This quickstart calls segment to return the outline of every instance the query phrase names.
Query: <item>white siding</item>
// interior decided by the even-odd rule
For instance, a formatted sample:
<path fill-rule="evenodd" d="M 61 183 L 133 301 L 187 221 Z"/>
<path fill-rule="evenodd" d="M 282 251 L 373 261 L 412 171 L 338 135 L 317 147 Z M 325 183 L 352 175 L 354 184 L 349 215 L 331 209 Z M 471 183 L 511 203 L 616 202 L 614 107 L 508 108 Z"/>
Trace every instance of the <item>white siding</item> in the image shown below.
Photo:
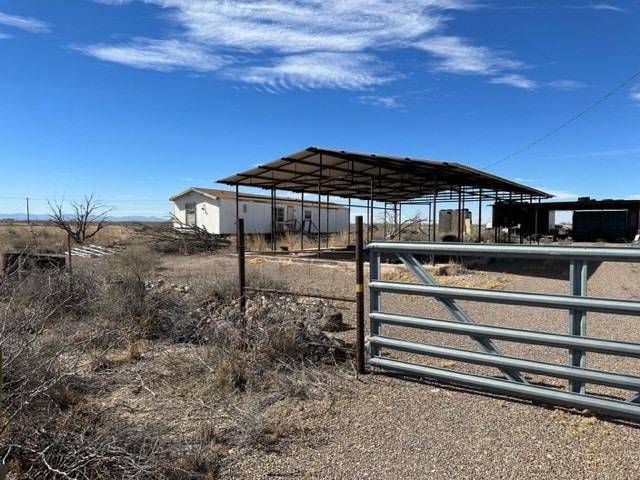
<path fill-rule="evenodd" d="M 245 219 L 245 233 L 271 233 L 271 201 L 262 202 L 253 200 L 246 201 L 240 200 L 240 217 Z M 349 227 L 348 209 L 344 208 L 329 208 L 329 233 L 346 231 Z M 287 224 L 290 229 L 301 230 L 303 218 L 302 205 L 276 202 L 276 208 L 283 208 L 285 220 L 296 220 Z M 222 199 L 224 222 L 223 233 L 235 233 L 235 200 L 227 199 Z M 311 233 L 317 233 L 318 223 L 318 210 L 317 206 L 305 204 L 304 211 L 311 211 Z M 327 208 L 321 208 L 321 213 L 320 231 L 324 234 L 327 230 Z M 242 206 L 246 204 L 246 213 Z M 308 223 L 304 226 L 308 230 Z"/>
<path fill-rule="evenodd" d="M 190 192 L 174 200 L 173 212 L 174 216 L 180 220 L 183 224 L 186 224 L 186 205 L 192 203 L 196 205 L 196 225 L 201 228 L 205 228 L 209 233 L 219 234 L 219 201 L 207 197 L 196 192 Z"/>
<path fill-rule="evenodd" d="M 214 234 L 236 234 L 236 200 L 232 198 L 212 198 L 197 192 L 191 191 L 174 199 L 173 214 L 184 224 L 186 220 L 185 209 L 186 204 L 194 203 L 196 207 L 196 224 Z M 239 216 L 245 220 L 245 232 L 250 234 L 255 233 L 271 233 L 271 220 L 272 216 L 270 199 L 266 197 L 264 201 L 249 199 L 239 201 Z M 327 210 L 329 215 L 328 229 L 330 233 L 346 231 L 349 227 L 348 209 L 344 208 L 322 208 L 319 213 L 317 205 L 305 204 L 304 211 L 311 211 L 311 229 L 307 221 L 305 230 L 316 234 L 319 228 L 322 233 L 327 232 Z M 298 204 L 276 202 L 276 206 L 284 209 L 284 220 L 296 219 L 288 225 L 289 229 L 301 230 L 304 216 L 302 205 Z M 317 219 L 320 212 L 320 220 Z"/>

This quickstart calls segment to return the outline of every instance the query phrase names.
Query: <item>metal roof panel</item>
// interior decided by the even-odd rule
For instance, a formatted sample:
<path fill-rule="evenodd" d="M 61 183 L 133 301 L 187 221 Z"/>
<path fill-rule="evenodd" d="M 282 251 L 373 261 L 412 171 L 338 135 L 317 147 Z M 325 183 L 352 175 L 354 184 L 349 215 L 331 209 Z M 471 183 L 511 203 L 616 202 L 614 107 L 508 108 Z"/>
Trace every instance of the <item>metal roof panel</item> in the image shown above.
<path fill-rule="evenodd" d="M 332 149 L 312 146 L 273 161 L 221 179 L 220 183 L 317 194 L 356 199 L 395 202 L 409 201 L 421 198 L 443 199 L 446 193 L 478 198 L 481 193 L 484 198 L 493 200 L 511 198 L 513 194 L 539 199 L 553 197 L 548 193 L 457 163 Z"/>

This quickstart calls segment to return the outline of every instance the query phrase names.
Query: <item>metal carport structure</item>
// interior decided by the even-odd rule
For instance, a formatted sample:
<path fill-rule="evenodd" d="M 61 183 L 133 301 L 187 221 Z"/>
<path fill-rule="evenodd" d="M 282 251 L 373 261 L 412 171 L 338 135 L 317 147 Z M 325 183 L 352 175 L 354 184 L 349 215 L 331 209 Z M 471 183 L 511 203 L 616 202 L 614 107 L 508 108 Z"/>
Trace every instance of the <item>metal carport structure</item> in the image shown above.
<path fill-rule="evenodd" d="M 270 190 L 274 199 L 276 190 L 301 193 L 303 205 L 305 194 L 316 194 L 320 205 L 322 196 L 348 199 L 350 208 L 352 199 L 366 201 L 368 223 L 373 225 L 373 214 L 376 202 L 384 204 L 385 211 L 389 203 L 395 209 L 408 205 L 429 205 L 429 227 L 436 225 L 437 204 L 443 202 L 457 202 L 459 213 L 464 207 L 465 202 L 476 201 L 480 204 L 480 221 L 482 201 L 517 200 L 534 202 L 553 197 L 548 193 L 457 163 L 405 157 L 348 151 L 312 146 L 270 162 L 218 180 L 219 183 L 235 186 L 238 194 L 238 186 L 257 187 Z M 462 240 L 462 234 L 457 237 Z"/>

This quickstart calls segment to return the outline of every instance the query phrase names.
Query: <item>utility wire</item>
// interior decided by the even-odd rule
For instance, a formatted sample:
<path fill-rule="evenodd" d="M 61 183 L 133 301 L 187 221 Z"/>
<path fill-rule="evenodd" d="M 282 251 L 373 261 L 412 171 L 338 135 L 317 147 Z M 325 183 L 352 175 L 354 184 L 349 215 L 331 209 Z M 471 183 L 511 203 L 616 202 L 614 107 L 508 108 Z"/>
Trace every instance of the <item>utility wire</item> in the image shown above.
<path fill-rule="evenodd" d="M 511 154 L 482 168 L 485 169 L 490 168 L 503 162 L 538 144 L 581 117 L 615 94 L 640 75 L 640 70 L 632 75 L 614 89 L 592 104 L 581 112 L 571 118 L 561 125 L 534 141 L 523 147 Z"/>

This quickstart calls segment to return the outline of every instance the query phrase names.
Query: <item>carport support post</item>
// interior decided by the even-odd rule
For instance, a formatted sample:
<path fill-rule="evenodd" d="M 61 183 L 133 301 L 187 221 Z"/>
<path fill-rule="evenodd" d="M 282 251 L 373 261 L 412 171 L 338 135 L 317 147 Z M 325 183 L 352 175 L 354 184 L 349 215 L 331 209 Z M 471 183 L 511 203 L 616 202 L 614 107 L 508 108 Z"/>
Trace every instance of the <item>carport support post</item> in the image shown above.
<path fill-rule="evenodd" d="M 493 217 L 494 239 L 494 243 L 498 243 L 498 232 L 499 226 L 502 226 L 502 220 L 496 221 L 496 215 L 495 211 L 498 203 L 498 192 L 496 189 L 495 194 L 495 196 L 493 213 Z"/>
<path fill-rule="evenodd" d="M 301 221 L 300 242 L 300 250 L 302 251 L 304 248 L 304 240 L 305 220 L 304 199 L 304 190 L 301 195 Z"/>
<path fill-rule="evenodd" d="M 326 215 L 326 232 L 327 238 L 326 243 L 326 247 L 329 248 L 330 222 L 329 213 L 330 215 L 329 202 L 329 196 L 327 193 L 326 198 L 326 209 L 325 207 Z"/>
<path fill-rule="evenodd" d="M 277 228 L 276 219 L 276 191 L 273 187 L 271 190 L 271 246 L 272 252 L 276 250 L 276 232 Z"/>
<path fill-rule="evenodd" d="M 317 208 L 318 214 L 318 223 L 317 228 L 318 232 L 317 245 L 318 255 L 320 255 L 321 247 L 321 225 L 322 227 L 321 216 L 322 210 L 321 205 L 322 185 L 322 181 L 323 159 L 322 154 L 320 154 L 319 161 L 320 166 L 318 180 L 318 204 Z"/>
<path fill-rule="evenodd" d="M 238 292 L 239 304 L 243 320 L 243 336 L 245 328 L 244 321 L 244 316 L 246 304 L 245 289 L 246 285 L 245 264 L 244 218 L 239 218 L 237 222 L 237 239 L 238 261 Z"/>
<path fill-rule="evenodd" d="M 235 190 L 235 207 L 236 213 L 235 211 L 236 225 L 236 229 L 237 227 L 237 223 L 240 216 L 239 211 L 239 187 L 236 183 Z"/>
<path fill-rule="evenodd" d="M 383 213 L 384 219 L 383 228 L 383 232 L 384 238 L 386 241 L 387 237 L 387 201 L 384 202 Z"/>
<path fill-rule="evenodd" d="M 373 241 L 374 231 L 375 226 L 374 219 L 374 180 L 371 176 L 370 183 L 370 226 L 368 239 L 369 243 Z"/>
<path fill-rule="evenodd" d="M 348 220 L 347 239 L 347 245 L 351 245 L 351 225 L 350 221 L 351 217 L 351 197 L 349 197 L 348 200 Z"/>
<path fill-rule="evenodd" d="M 582 260 L 570 260 L 570 294 L 574 296 L 587 297 L 587 283 L 588 279 L 587 274 L 588 265 L 586 261 Z M 573 336 L 578 336 L 582 337 L 586 336 L 586 327 L 587 315 L 585 310 L 569 310 L 569 334 Z M 569 363 L 571 367 L 584 368 L 586 365 L 586 359 L 585 350 L 569 349 Z M 573 380 L 569 380 L 569 392 L 585 394 L 585 385 L 583 381 Z"/>
<path fill-rule="evenodd" d="M 539 233 L 538 229 L 539 217 L 539 210 L 540 200 L 538 197 L 538 203 L 535 207 L 535 228 L 534 226 L 535 233 L 534 231 L 535 235 L 538 245 L 540 242 L 540 238 L 538 234 Z M 533 205 L 533 201 L 532 199 L 532 203 Z"/>
<path fill-rule="evenodd" d="M 437 204 L 438 187 L 437 176 L 434 179 L 433 205 L 432 219 L 433 229 L 433 234 L 432 241 L 437 241 Z"/>
<path fill-rule="evenodd" d="M 478 213 L 478 243 L 482 243 L 482 188 L 480 188 L 479 191 Z"/>
<path fill-rule="evenodd" d="M 464 231 L 462 223 L 463 222 L 462 207 L 463 203 L 462 202 L 462 187 L 459 185 L 458 197 L 457 228 L 458 242 L 463 242 L 464 238 L 463 230 Z"/>
<path fill-rule="evenodd" d="M 362 216 L 356 216 L 356 283 L 355 287 L 356 295 L 356 356 L 357 370 L 359 374 L 365 374 L 365 356 L 364 352 L 365 348 L 364 335 L 364 272 L 363 263 L 364 265 L 363 247 L 363 220 Z"/>
<path fill-rule="evenodd" d="M 508 232 L 508 243 L 511 243 L 511 237 L 513 222 L 513 196 L 512 192 L 509 192 L 509 208 L 508 213 L 509 211 Z"/>

